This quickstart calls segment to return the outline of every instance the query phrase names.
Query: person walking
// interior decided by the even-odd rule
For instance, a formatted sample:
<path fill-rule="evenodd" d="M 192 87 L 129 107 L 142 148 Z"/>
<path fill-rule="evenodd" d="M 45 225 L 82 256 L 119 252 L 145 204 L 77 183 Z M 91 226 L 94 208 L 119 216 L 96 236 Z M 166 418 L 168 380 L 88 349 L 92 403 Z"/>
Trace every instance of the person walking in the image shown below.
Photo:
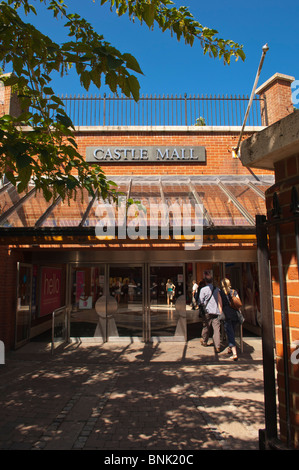
<path fill-rule="evenodd" d="M 215 350 L 218 354 L 221 350 L 220 339 L 220 316 L 222 312 L 222 299 L 220 293 L 220 289 L 213 285 L 213 277 L 208 271 L 204 271 L 204 279 L 206 286 L 201 288 L 199 296 L 199 303 L 206 305 L 206 313 L 203 319 L 203 326 L 201 338 L 201 344 L 206 347 L 209 337 L 209 333 L 211 326 L 213 329 L 213 339 Z"/>
<path fill-rule="evenodd" d="M 235 329 L 239 321 L 236 309 L 231 307 L 231 297 L 238 297 L 237 291 L 232 289 L 230 279 L 224 278 L 221 282 L 221 289 L 220 294 L 222 299 L 224 319 L 224 329 L 227 336 L 228 342 L 228 353 L 230 354 L 232 353 L 231 359 L 238 361 L 236 342 L 235 341 Z"/>
<path fill-rule="evenodd" d="M 114 286 L 115 287 L 114 294 L 118 304 L 121 300 L 121 293 L 122 285 L 121 278 L 117 278 L 115 283 Z"/>
<path fill-rule="evenodd" d="M 192 284 L 193 282 L 192 291 L 192 310 L 195 310 L 196 308 L 197 303 L 196 300 L 196 294 L 198 289 L 198 285 L 195 279 L 194 281 L 193 279 Z"/>
<path fill-rule="evenodd" d="M 167 302 L 168 307 L 170 303 L 171 307 L 172 307 L 172 304 L 174 296 L 175 290 L 175 286 L 170 279 L 168 279 L 166 284 Z"/>

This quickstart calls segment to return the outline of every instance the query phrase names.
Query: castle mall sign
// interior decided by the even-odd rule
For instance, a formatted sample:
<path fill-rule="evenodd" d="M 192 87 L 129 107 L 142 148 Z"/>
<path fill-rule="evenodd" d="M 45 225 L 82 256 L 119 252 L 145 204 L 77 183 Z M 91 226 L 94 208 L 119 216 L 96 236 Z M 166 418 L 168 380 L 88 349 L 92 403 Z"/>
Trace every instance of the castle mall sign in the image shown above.
<path fill-rule="evenodd" d="M 104 146 L 100 147 L 86 147 L 86 162 L 117 163 L 128 163 L 126 162 L 143 163 L 149 162 L 162 163 L 164 162 L 169 163 L 194 163 L 199 162 L 201 163 L 206 161 L 206 154 L 205 147 L 201 146 L 146 146 L 123 147 L 117 146 Z"/>

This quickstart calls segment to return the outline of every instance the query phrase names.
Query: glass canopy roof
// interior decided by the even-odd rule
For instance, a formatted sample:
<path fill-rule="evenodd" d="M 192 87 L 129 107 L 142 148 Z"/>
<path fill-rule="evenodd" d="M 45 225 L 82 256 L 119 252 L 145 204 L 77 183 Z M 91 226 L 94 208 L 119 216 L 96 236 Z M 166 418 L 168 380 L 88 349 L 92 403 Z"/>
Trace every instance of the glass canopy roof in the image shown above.
<path fill-rule="evenodd" d="M 264 191 L 273 184 L 272 176 L 262 177 L 258 180 L 253 177 L 229 176 L 199 176 L 195 177 L 181 176 L 136 176 L 108 177 L 118 185 L 117 190 L 123 193 L 125 200 L 132 198 L 136 203 L 128 210 L 126 222 L 127 224 L 136 217 L 136 210 L 142 215 L 146 223 L 157 226 L 161 225 L 161 204 L 168 208 L 170 225 L 174 224 L 177 217 L 186 209 L 192 225 L 196 225 L 197 219 L 196 206 L 201 204 L 203 209 L 203 227 L 255 227 L 255 216 L 266 214 Z M 27 194 L 18 194 L 14 187 L 9 183 L 0 189 L 0 232 L 8 229 L 25 228 L 39 229 L 44 228 L 66 228 L 70 231 L 72 227 L 95 227 L 101 217 L 110 217 L 112 208 L 116 217 L 116 225 L 121 219 L 120 206 L 110 204 L 98 198 L 93 199 L 85 190 L 82 197 L 78 194 L 76 200 L 64 201 L 59 198 L 47 204 L 41 193 L 36 193 L 32 186 Z"/>

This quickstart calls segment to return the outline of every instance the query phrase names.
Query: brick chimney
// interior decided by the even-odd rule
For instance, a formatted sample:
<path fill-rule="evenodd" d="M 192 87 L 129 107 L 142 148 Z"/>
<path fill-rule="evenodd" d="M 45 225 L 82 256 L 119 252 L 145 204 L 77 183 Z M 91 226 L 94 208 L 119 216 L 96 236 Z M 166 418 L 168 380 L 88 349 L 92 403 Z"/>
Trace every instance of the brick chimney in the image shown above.
<path fill-rule="evenodd" d="M 1 83 L 0 81 L 0 116 L 2 116 L 6 114 L 10 114 L 15 117 L 17 117 L 21 114 L 22 110 L 21 109 L 19 100 L 16 92 L 13 91 L 11 86 L 5 86 L 2 81 Z M 10 74 L 4 74 L 4 76 L 9 76 L 12 74 L 8 73 Z"/>
<path fill-rule="evenodd" d="M 260 95 L 260 97 L 264 99 L 264 103 L 261 104 L 262 121 L 263 125 L 270 125 L 285 117 L 293 112 L 291 84 L 295 79 L 294 77 L 278 73 L 276 73 L 256 90 L 256 94 Z"/>
<path fill-rule="evenodd" d="M 8 87 L 5 87 L 3 83 L 4 82 L 0 82 L 0 116 L 2 116 L 9 113 L 9 107 L 10 97 L 8 96 L 10 93 L 10 88 L 8 92 Z"/>

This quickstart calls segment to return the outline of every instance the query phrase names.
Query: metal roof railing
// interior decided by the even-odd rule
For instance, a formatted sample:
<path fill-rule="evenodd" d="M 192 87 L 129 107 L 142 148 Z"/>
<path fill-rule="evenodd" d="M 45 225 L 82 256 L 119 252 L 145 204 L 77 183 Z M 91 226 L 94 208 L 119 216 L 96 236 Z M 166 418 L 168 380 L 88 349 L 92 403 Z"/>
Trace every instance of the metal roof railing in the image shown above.
<path fill-rule="evenodd" d="M 73 96 L 61 95 L 60 98 L 63 102 L 67 113 L 75 126 L 206 126 L 241 126 L 249 100 L 248 96 L 192 95 L 170 95 L 142 95 L 138 102 L 125 96 L 109 95 L 104 94 L 103 96 Z M 247 126 L 261 126 L 267 125 L 266 115 L 262 119 L 262 110 L 266 109 L 262 104 L 264 98 L 254 97 L 247 121 Z"/>

